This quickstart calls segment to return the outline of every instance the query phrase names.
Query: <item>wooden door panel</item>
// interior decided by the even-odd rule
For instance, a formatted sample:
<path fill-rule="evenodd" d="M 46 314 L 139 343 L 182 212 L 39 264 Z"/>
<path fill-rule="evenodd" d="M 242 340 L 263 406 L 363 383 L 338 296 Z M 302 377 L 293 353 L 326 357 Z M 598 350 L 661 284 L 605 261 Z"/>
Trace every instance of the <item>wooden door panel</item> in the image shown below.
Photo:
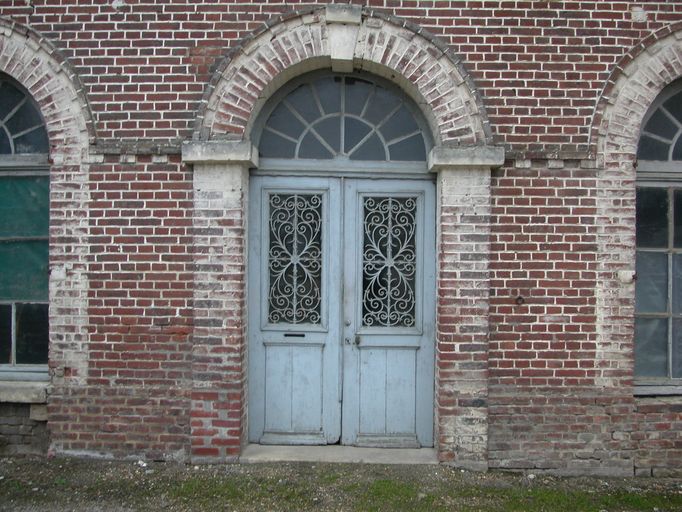
<path fill-rule="evenodd" d="M 329 213 L 340 210 L 338 180 L 319 178 L 305 179 L 253 177 L 251 184 L 249 263 L 249 441 L 267 444 L 323 444 L 336 442 L 340 434 L 340 343 L 338 300 L 340 285 L 337 278 L 339 262 L 338 252 L 340 221 Z"/>
<path fill-rule="evenodd" d="M 302 433 L 319 434 L 323 429 L 322 415 L 323 363 L 321 346 L 296 346 L 278 345 L 266 345 L 265 384 L 265 432 L 275 433 L 298 432 Z"/>
<path fill-rule="evenodd" d="M 404 437 L 402 444 L 416 445 L 415 426 L 415 395 L 416 391 L 415 350 L 375 349 L 360 349 L 359 418 L 359 435 Z"/>
<path fill-rule="evenodd" d="M 344 317 L 346 321 L 344 335 L 344 393 L 342 439 L 344 443 L 362 446 L 393 447 L 433 446 L 433 375 L 435 302 L 432 296 L 435 285 L 435 225 L 432 217 L 435 197 L 433 184 L 428 182 L 407 182 L 395 180 L 348 180 L 344 188 L 344 229 L 346 234 L 344 257 Z"/>

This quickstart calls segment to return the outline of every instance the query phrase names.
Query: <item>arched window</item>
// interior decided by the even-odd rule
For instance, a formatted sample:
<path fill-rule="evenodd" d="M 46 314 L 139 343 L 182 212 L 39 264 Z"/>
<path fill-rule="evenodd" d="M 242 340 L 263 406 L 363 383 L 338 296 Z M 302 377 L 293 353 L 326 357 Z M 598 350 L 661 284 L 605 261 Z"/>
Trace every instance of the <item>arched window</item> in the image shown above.
<path fill-rule="evenodd" d="M 638 150 L 636 240 L 637 249 L 636 272 L 635 374 L 637 384 L 660 387 L 655 392 L 677 392 L 682 384 L 682 123 L 682 81 L 677 81 L 666 88 L 653 104 L 644 120 Z"/>
<path fill-rule="evenodd" d="M 49 179 L 47 166 L 48 138 L 44 122 L 37 105 L 24 88 L 7 76 L 0 74 L 0 379 L 17 378 L 25 379 L 33 375 L 45 375 L 48 356 L 48 250 L 49 198 Z"/>
<path fill-rule="evenodd" d="M 350 75 L 318 75 L 312 74 L 291 84 L 275 97 L 263 116 L 266 120 L 262 128 L 258 145 L 261 158 L 270 159 L 283 159 L 388 162 L 425 162 L 430 145 L 429 132 L 419 114 L 413 110 L 412 103 L 404 94 L 383 81 Z"/>

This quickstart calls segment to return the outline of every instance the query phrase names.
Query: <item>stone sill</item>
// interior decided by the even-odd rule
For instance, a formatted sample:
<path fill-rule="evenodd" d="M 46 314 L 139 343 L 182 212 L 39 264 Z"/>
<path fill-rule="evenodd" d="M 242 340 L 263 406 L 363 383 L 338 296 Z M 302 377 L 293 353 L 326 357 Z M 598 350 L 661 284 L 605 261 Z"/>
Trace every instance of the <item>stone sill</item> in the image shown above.
<path fill-rule="evenodd" d="M 8 381 L 0 380 L 0 402 L 39 404 L 45 404 L 47 401 L 47 390 L 49 382 Z"/>

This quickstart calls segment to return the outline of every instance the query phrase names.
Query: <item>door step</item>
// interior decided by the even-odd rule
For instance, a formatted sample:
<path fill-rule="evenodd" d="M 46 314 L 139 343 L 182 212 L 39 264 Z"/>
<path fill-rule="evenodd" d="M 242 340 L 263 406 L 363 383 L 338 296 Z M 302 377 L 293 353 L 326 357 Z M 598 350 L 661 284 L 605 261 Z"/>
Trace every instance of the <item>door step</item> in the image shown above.
<path fill-rule="evenodd" d="M 387 464 L 438 464 L 437 453 L 433 448 L 406 449 L 386 448 L 365 448 L 335 445 L 321 446 L 283 446 L 250 444 L 245 447 L 238 461 L 245 463 L 290 462 L 350 463 Z"/>

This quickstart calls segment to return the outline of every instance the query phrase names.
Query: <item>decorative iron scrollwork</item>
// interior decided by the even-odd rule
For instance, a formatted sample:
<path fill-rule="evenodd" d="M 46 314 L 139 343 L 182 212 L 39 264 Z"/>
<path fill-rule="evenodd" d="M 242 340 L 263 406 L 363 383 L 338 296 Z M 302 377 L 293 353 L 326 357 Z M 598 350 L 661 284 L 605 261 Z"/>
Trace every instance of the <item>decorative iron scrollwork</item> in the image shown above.
<path fill-rule="evenodd" d="M 268 319 L 270 323 L 308 324 L 319 324 L 321 320 L 322 226 L 322 196 L 318 194 L 271 194 L 269 198 L 269 251 L 268 260 L 269 274 Z"/>
<path fill-rule="evenodd" d="M 416 241 L 416 199 L 411 197 L 365 197 L 364 202 L 363 282 L 362 313 L 363 326 L 387 326 L 410 327 L 415 325 L 415 307 Z"/>

